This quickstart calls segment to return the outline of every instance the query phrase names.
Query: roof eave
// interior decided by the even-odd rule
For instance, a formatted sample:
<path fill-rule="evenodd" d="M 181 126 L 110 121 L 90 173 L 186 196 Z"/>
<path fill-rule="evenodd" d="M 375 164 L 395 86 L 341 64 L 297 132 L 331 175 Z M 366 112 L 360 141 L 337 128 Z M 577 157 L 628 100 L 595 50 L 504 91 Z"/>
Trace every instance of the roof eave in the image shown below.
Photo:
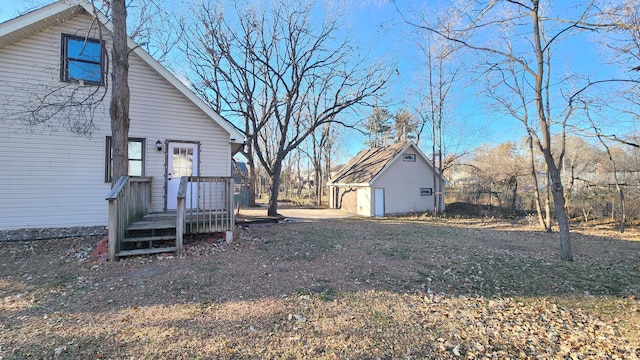
<path fill-rule="evenodd" d="M 360 187 L 369 187 L 373 185 L 370 183 L 342 183 L 338 182 L 334 183 L 331 182 L 327 183 L 327 186 L 341 186 Z"/>
<path fill-rule="evenodd" d="M 34 10 L 18 16 L 0 24 L 0 48 L 9 45 L 48 27 L 62 22 L 69 18 L 74 16 L 85 9 L 80 0 L 62 0 Z"/>

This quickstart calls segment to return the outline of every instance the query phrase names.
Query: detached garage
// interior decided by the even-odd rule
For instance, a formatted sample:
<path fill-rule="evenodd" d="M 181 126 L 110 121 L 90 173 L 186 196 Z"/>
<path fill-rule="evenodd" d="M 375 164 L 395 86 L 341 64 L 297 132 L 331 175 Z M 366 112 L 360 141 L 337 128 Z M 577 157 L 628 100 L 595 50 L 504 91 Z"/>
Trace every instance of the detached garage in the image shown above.
<path fill-rule="evenodd" d="M 361 151 L 352 159 L 329 181 L 330 207 L 365 216 L 379 216 L 426 212 L 433 212 L 435 208 L 439 212 L 444 211 L 444 180 L 424 154 L 411 142 L 400 142 L 390 146 L 370 149 Z"/>

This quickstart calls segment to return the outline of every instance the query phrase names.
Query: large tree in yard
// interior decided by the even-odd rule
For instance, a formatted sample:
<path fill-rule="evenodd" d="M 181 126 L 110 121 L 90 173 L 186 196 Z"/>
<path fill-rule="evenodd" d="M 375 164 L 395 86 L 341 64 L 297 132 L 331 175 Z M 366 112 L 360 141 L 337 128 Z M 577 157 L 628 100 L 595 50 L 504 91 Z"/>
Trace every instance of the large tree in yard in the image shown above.
<path fill-rule="evenodd" d="M 337 40 L 339 29 L 334 17 L 325 16 L 320 24 L 314 23 L 312 4 L 301 1 L 275 1 L 263 4 L 263 8 L 229 4 L 224 8 L 204 4 L 198 13 L 198 25 L 193 27 L 191 39 L 195 42 L 188 45 L 186 51 L 196 77 L 195 88 L 216 110 L 239 124 L 248 139 L 244 154 L 251 172 L 255 172 L 258 163 L 265 169 L 271 180 L 268 215 L 276 216 L 283 160 L 319 127 L 337 121 L 338 115 L 370 100 L 381 90 L 389 77 L 388 73 L 356 56 L 357 52 L 347 38 Z"/>
<path fill-rule="evenodd" d="M 597 83 L 594 79 L 562 66 L 566 60 L 568 44 L 572 41 L 582 41 L 587 32 L 607 27 L 597 22 L 598 14 L 594 1 L 584 1 L 578 4 L 561 4 L 538 0 L 528 0 L 518 1 L 508 0 L 504 1 L 470 1 L 447 9 L 456 19 L 467 19 L 452 23 L 409 22 L 414 26 L 470 50 L 478 56 L 475 60 L 481 79 L 485 79 L 487 84 L 483 92 L 491 99 L 495 109 L 522 123 L 535 146 L 542 154 L 548 171 L 556 219 L 559 227 L 560 247 L 560 259 L 569 261 L 573 259 L 570 237 L 568 216 L 565 207 L 565 192 L 561 176 L 565 153 L 567 131 L 578 122 L 575 94 L 579 91 L 586 92 Z"/>
<path fill-rule="evenodd" d="M 110 111 L 113 147 L 112 149 L 113 155 L 113 168 L 112 178 L 114 183 L 122 176 L 128 175 L 128 137 L 130 121 L 129 116 L 129 105 L 130 95 L 128 83 L 128 68 L 129 70 L 128 58 L 129 50 L 127 42 L 126 23 L 126 7 L 125 0 L 111 0 L 111 11 L 113 28 L 112 33 L 113 37 L 112 41 L 111 62 L 111 96 Z"/>

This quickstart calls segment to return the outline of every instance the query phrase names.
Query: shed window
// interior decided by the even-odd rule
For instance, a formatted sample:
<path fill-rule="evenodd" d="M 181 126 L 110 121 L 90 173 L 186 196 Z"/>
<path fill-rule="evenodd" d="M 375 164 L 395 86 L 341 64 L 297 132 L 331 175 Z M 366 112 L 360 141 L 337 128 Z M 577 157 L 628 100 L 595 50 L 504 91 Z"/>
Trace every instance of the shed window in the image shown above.
<path fill-rule="evenodd" d="M 432 189 L 433 188 L 420 188 L 420 196 L 431 196 L 433 194 Z"/>
<path fill-rule="evenodd" d="M 145 138 L 128 138 L 128 175 L 133 176 L 144 176 L 145 142 Z M 108 183 L 112 182 L 112 169 L 113 165 L 112 146 L 112 137 L 108 136 L 106 139 L 105 174 L 105 182 Z"/>
<path fill-rule="evenodd" d="M 64 34 L 62 36 L 61 63 L 61 80 L 67 82 L 76 81 L 91 85 L 103 85 L 104 59 L 103 45 L 100 40 Z"/>
<path fill-rule="evenodd" d="M 414 154 L 404 154 L 403 159 L 403 161 L 408 162 L 415 162 L 416 160 L 416 155 Z"/>

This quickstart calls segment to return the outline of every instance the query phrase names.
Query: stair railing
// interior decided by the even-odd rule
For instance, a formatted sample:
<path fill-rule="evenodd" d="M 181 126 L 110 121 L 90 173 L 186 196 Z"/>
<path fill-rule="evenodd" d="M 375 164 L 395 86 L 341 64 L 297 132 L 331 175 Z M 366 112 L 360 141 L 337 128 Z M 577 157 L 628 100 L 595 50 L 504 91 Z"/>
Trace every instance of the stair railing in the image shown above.
<path fill-rule="evenodd" d="M 186 203 L 187 187 L 189 180 L 189 176 L 182 176 L 180 182 L 177 194 L 177 200 L 176 223 L 176 256 L 181 256 L 183 249 L 183 237 L 185 232 L 186 212 Z"/>
<path fill-rule="evenodd" d="M 112 188 L 106 198 L 109 203 L 108 243 L 109 257 L 112 261 L 116 259 L 116 255 L 120 250 L 120 243 L 125 236 L 127 227 L 133 222 L 141 218 L 151 211 L 151 177 L 138 177 L 122 176 L 117 181 Z"/>
<path fill-rule="evenodd" d="M 234 181 L 232 177 L 192 176 L 183 176 L 178 191 L 176 227 L 176 245 L 178 255 L 182 250 L 182 242 L 183 234 L 192 234 L 218 232 L 225 232 L 227 241 L 231 241 L 235 224 L 234 201 Z"/>

